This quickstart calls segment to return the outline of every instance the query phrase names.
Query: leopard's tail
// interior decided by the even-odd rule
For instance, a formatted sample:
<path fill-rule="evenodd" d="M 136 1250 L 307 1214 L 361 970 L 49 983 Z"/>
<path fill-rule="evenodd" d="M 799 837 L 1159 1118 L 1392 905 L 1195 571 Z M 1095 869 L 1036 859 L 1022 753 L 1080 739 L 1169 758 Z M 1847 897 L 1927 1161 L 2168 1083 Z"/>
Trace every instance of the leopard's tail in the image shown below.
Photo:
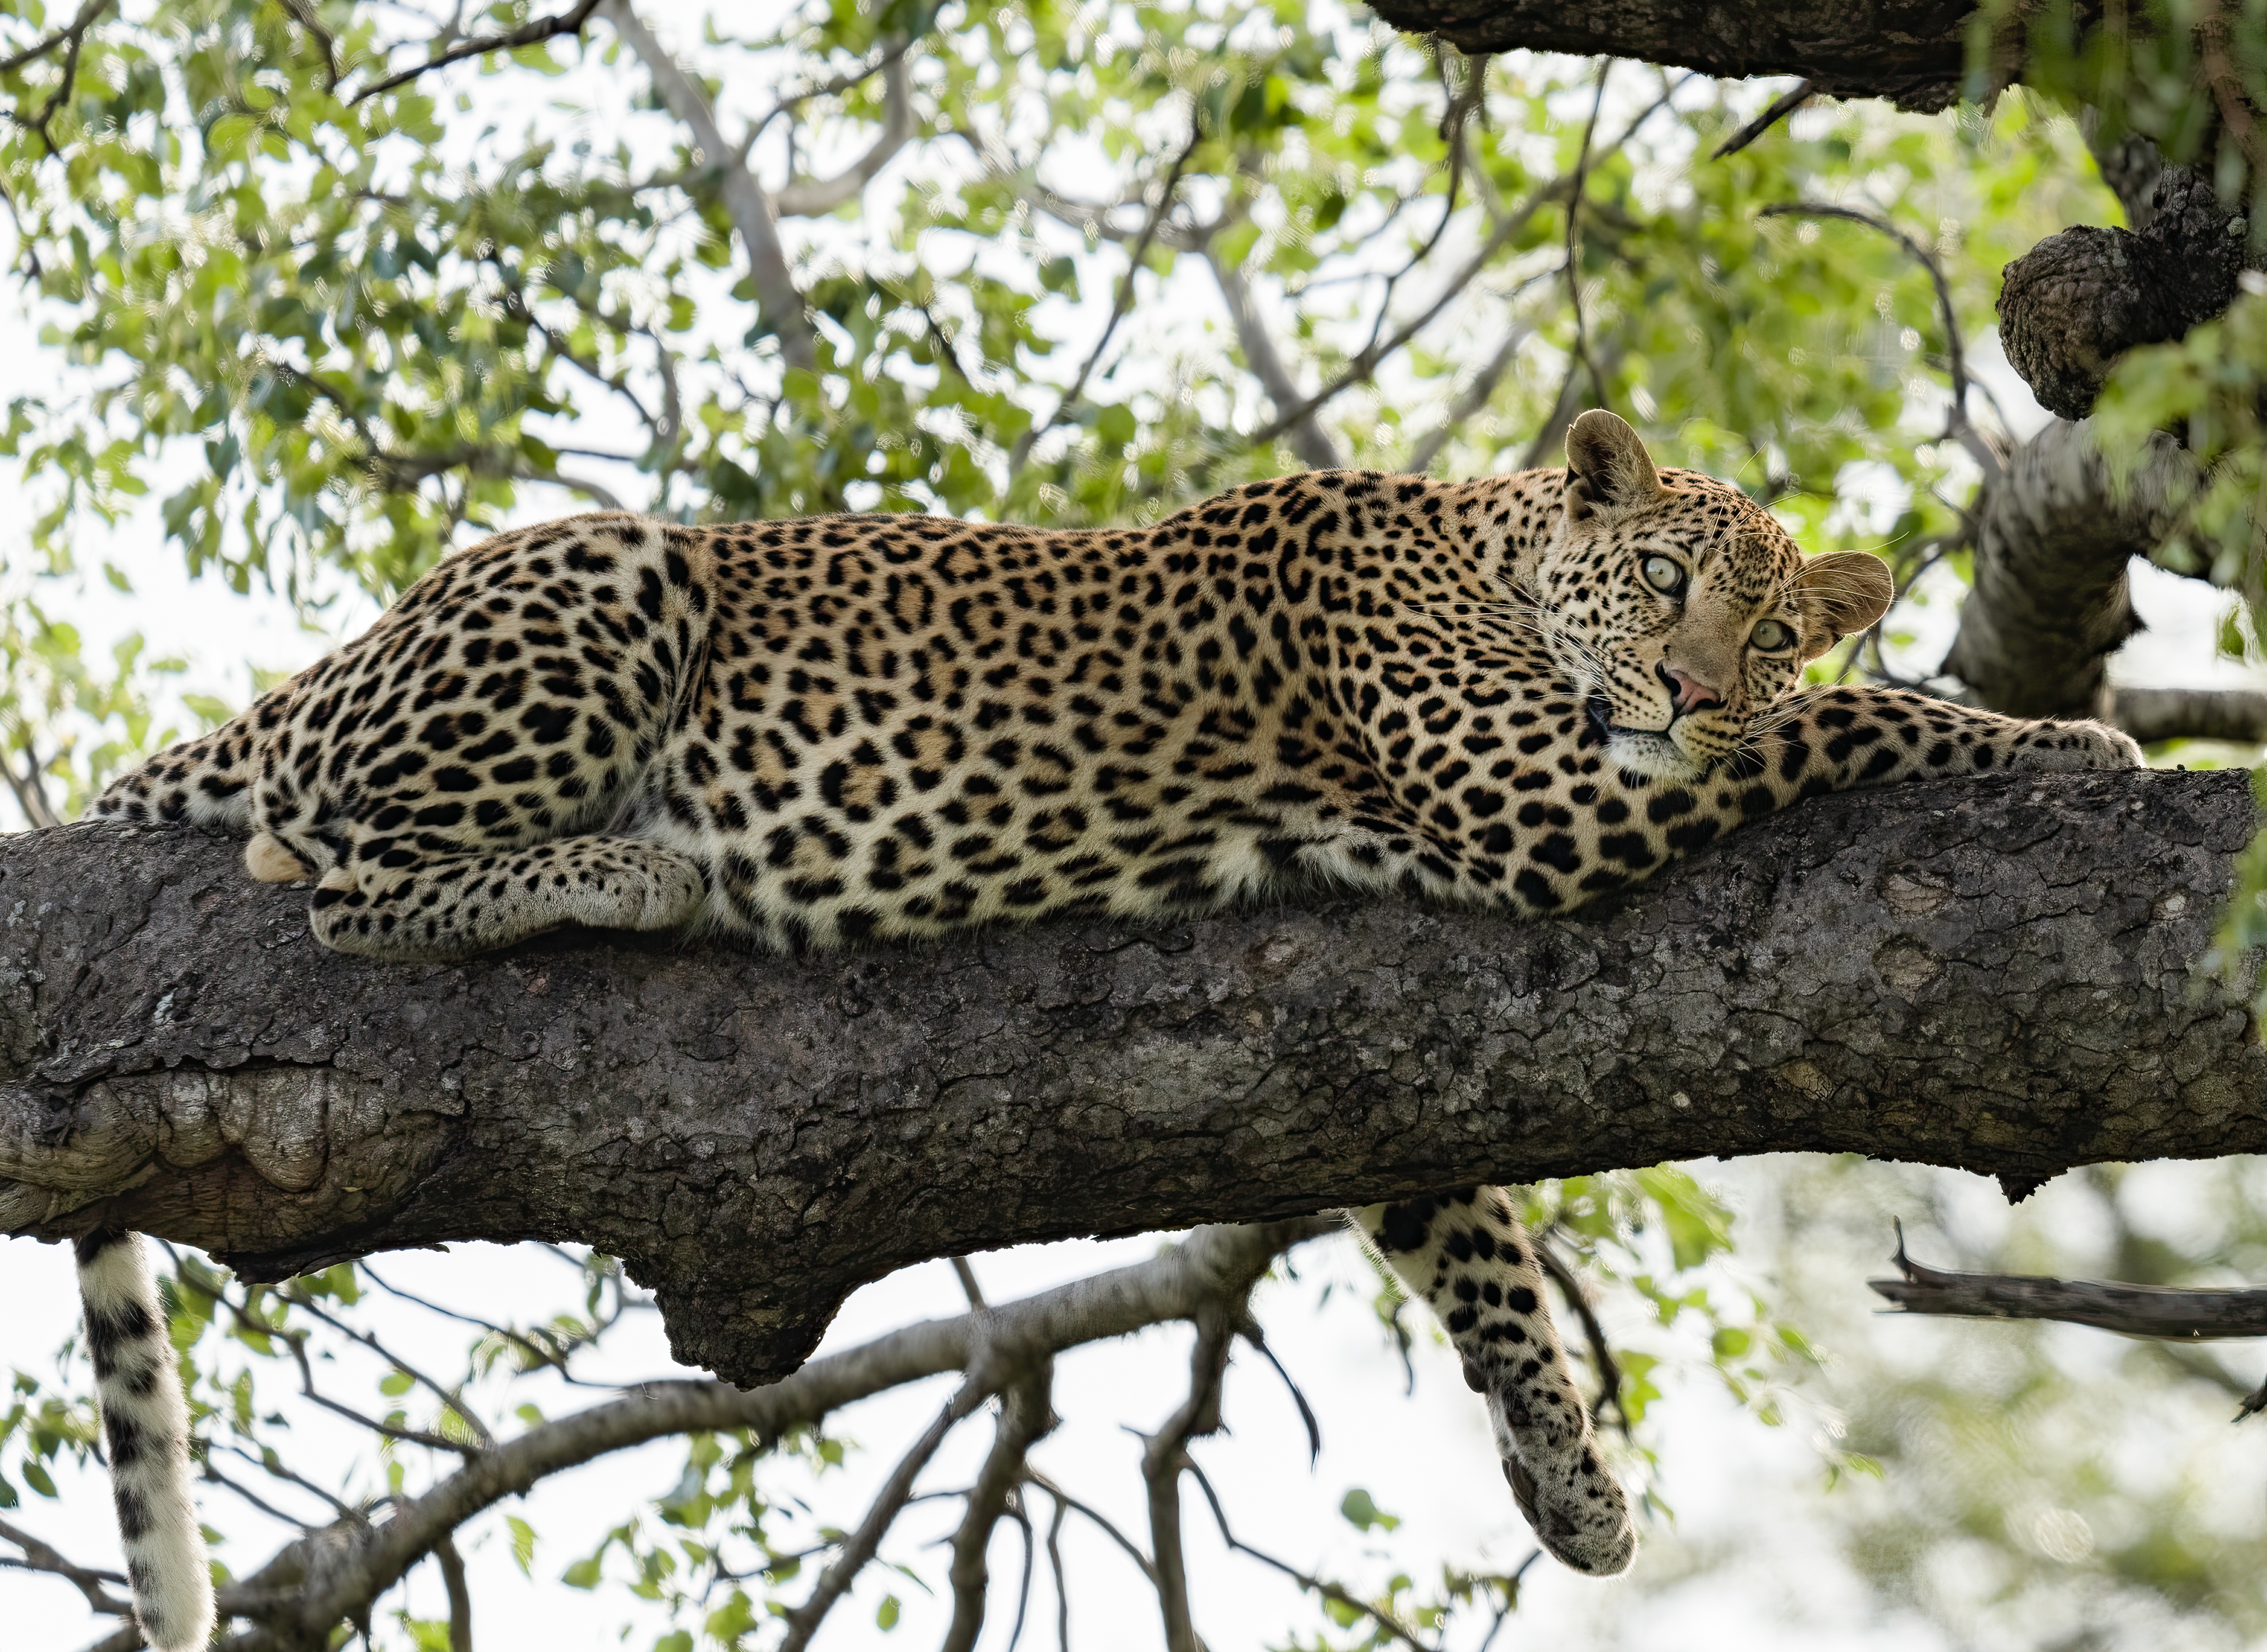
<path fill-rule="evenodd" d="M 1543 1547 L 1569 1567 L 1593 1576 L 1616 1575 L 1632 1563 L 1637 1542 L 1625 1493 L 1596 1453 L 1590 1416 L 1576 1387 L 1544 1297 L 1537 1255 L 1504 1189 L 1481 1187 L 1348 1212 L 1364 1238 L 1413 1296 L 1426 1299 L 1460 1355 L 1466 1380 L 1486 1401 L 1505 1476 Z"/>
<path fill-rule="evenodd" d="M 182 822 L 239 832 L 250 827 L 252 788 L 258 773 L 260 716 L 292 685 L 286 683 L 241 714 L 205 735 L 157 752 L 140 767 L 115 778 L 86 809 L 85 818 L 141 823 Z"/>
<path fill-rule="evenodd" d="M 88 1347 L 95 1370 L 98 1400 L 136 1616 L 151 1652 L 193 1652 L 206 1646 L 214 1627 L 215 1604 L 203 1538 L 190 1495 L 187 1409 L 167 1321 L 139 1234 L 99 1230 L 77 1240 L 77 1255 Z"/>

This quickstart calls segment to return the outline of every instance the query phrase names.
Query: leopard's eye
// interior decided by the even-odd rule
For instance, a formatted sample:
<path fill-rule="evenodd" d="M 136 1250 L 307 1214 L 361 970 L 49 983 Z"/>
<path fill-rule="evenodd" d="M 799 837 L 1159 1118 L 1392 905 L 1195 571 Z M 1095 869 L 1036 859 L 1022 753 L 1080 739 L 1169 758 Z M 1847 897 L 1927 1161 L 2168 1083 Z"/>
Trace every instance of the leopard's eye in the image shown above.
<path fill-rule="evenodd" d="M 1751 643 L 1757 650 L 1778 651 L 1789 647 L 1794 640 L 1790 628 L 1778 619 L 1765 618 L 1758 623 L 1751 632 Z"/>
<path fill-rule="evenodd" d="M 1680 590 L 1684 581 L 1684 570 L 1674 560 L 1665 556 L 1654 555 L 1647 557 L 1641 564 L 1641 572 L 1647 583 L 1664 594 L 1675 594 Z"/>

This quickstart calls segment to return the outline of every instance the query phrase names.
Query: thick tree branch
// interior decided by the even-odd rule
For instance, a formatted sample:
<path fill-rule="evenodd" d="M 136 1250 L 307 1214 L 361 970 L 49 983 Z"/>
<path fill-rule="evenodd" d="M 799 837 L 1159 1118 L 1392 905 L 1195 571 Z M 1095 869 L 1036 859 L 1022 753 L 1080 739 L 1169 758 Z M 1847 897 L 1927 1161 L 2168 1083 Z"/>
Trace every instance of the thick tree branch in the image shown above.
<path fill-rule="evenodd" d="M 304 891 L 247 882 L 235 843 L 188 831 L 85 825 L 0 839 L 0 1231 L 56 1239 L 116 1224 L 208 1246 L 249 1277 L 279 1278 L 368 1250 L 473 1239 L 574 1238 L 600 1247 L 654 1289 L 680 1357 L 747 1384 L 793 1369 L 850 1288 L 916 1260 L 1061 1236 L 1275 1217 L 1477 1181 L 1520 1181 L 1700 1154 L 1840 1149 L 2041 1178 L 2078 1163 L 2267 1149 L 2267 1072 L 2241 985 L 2196 975 L 2256 816 L 2244 775 L 2133 773 L 1919 785 L 1823 799 L 1741 830 L 1625 900 L 1558 923 L 1341 900 L 1142 929 L 1094 923 L 987 932 L 943 945 L 799 958 L 576 934 L 458 966 L 387 967 L 321 951 L 307 932 Z"/>
<path fill-rule="evenodd" d="M 787 365 L 807 371 L 816 369 L 816 337 L 788 264 L 776 227 L 774 208 L 737 149 L 726 143 L 706 94 L 639 18 L 629 0 L 602 0 L 604 12 L 622 39 L 644 62 L 663 105 L 690 130 L 694 144 L 715 173 L 728 213 L 749 260 L 750 274 L 759 311 L 778 337 Z"/>
<path fill-rule="evenodd" d="M 2091 424 L 2058 421 L 2018 449 L 1982 496 L 1976 519 L 1975 582 L 1942 670 L 1961 679 L 1985 705 L 2018 715 L 2095 715 L 2108 711 L 2107 656 L 2138 628 L 2128 593 L 2127 569 L 2132 556 L 2148 554 L 2171 530 L 2197 485 L 2197 472 L 2190 456 L 2168 436 L 2157 435 L 2145 451 L 2115 468 L 2100 450 Z"/>
<path fill-rule="evenodd" d="M 1947 107 L 1959 93 L 1966 68 L 1967 38 L 1975 7 L 1937 0 L 1877 0 L 1860 7 L 1829 0 L 1765 0 L 1730 6 L 1715 0 L 1600 0 L 1574 7 L 1558 0 L 1379 0 L 1376 9 L 1384 21 L 1414 34 L 1440 34 L 1467 53 L 1530 48 L 1583 56 L 1618 55 L 1691 68 L 1723 78 L 1793 74 L 1810 80 L 1816 93 L 1839 98 L 1884 96 L 1910 109 L 1933 111 Z"/>

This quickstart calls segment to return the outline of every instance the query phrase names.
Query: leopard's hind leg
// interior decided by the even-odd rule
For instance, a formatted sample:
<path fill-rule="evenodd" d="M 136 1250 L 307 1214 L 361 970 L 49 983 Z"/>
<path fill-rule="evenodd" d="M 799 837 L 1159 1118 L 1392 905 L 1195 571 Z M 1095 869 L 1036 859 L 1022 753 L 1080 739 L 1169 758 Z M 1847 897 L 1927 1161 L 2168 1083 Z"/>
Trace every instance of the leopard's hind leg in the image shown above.
<path fill-rule="evenodd" d="M 1543 1293 L 1543 1282 L 1533 1245 L 1502 1188 L 1483 1188 L 1368 1207 L 1348 1215 L 1412 1296 L 1426 1299 L 1460 1355 L 1466 1381 L 1486 1400 L 1504 1472 L 1519 1505 L 1546 1550 L 1575 1570 L 1603 1577 L 1625 1570 L 1635 1555 L 1635 1535 L 1623 1488 L 1596 1455 L 1588 1412 L 1576 1389 Z"/>
<path fill-rule="evenodd" d="M 400 847 L 341 863 L 325 873 L 313 895 L 310 922 L 319 940 L 335 950 L 393 961 L 451 961 L 492 950 L 563 925 L 658 931 L 681 929 L 696 918 L 707 898 L 704 875 L 693 859 L 645 840 L 621 837 L 574 836 L 497 852 L 420 856 Z"/>

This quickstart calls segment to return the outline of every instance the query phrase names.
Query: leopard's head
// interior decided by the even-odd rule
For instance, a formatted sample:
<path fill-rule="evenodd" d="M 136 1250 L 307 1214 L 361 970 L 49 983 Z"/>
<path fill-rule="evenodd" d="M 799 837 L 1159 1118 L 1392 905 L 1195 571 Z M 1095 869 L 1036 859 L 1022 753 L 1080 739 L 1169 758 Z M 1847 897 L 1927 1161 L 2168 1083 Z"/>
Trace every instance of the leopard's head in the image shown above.
<path fill-rule="evenodd" d="M 1610 759 L 1624 769 L 1675 781 L 1694 778 L 1738 749 L 1757 715 L 1800 683 L 1803 666 L 1845 635 L 1871 626 L 1889 607 L 1894 587 L 1886 564 L 1864 552 L 1808 558 L 1769 513 L 1732 486 L 1689 470 L 1658 471 L 1637 433 L 1613 413 L 1595 409 L 1576 419 L 1566 437 L 1568 462 L 1560 513 L 1548 537 L 1519 571 L 1559 665 L 1584 691 L 1587 714 L 1606 737 Z"/>

